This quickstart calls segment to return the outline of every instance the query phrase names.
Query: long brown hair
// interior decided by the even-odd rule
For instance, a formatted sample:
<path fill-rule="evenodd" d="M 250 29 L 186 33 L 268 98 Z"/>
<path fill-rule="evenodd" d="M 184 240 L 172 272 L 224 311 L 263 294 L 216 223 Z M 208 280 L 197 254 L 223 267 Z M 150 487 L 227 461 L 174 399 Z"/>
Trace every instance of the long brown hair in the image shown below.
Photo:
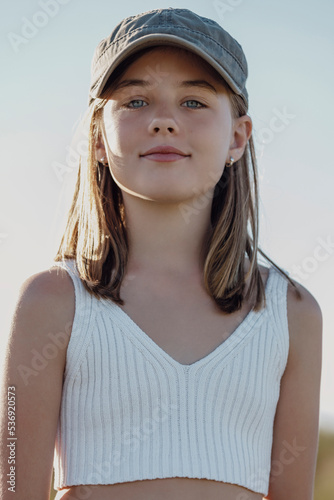
<path fill-rule="evenodd" d="M 115 86 L 131 63 L 146 52 L 157 46 L 144 49 L 129 57 L 120 65 L 109 80 L 101 98 L 90 100 L 88 112 L 88 154 L 86 159 L 81 156 L 73 200 L 68 215 L 66 227 L 58 250 L 54 260 L 75 259 L 80 277 L 86 289 L 96 297 L 108 298 L 117 303 L 123 305 L 120 290 L 125 275 L 129 249 L 122 193 L 112 177 L 109 170 L 96 159 L 95 152 L 97 141 L 104 137 L 103 109 Z M 252 136 L 248 142 L 242 158 L 234 164 L 232 168 L 225 168 L 221 178 L 215 187 L 211 211 L 211 232 L 204 246 L 204 282 L 207 291 L 222 311 L 229 313 L 240 309 L 244 299 L 256 296 L 254 309 L 259 311 L 265 304 L 265 291 L 258 264 L 259 253 L 295 286 L 288 276 L 258 247 L 259 215 L 258 177 L 254 144 Z M 203 61 L 207 69 L 219 82 L 224 84 L 229 95 L 233 118 L 247 114 L 248 108 L 244 100 L 232 91 L 213 68 Z M 250 265 L 245 273 L 245 258 L 247 254 Z M 249 287 L 245 295 L 245 282 L 249 278 Z"/>

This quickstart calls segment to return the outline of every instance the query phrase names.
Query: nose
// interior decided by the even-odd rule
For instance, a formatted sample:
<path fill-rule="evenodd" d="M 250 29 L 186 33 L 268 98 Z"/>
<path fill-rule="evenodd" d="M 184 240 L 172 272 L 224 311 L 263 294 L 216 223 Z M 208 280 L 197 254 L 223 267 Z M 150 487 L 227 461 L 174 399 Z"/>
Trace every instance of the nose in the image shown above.
<path fill-rule="evenodd" d="M 166 135 L 178 133 L 179 127 L 175 119 L 169 111 L 168 113 L 168 109 L 164 108 L 164 110 L 159 110 L 151 120 L 149 124 L 149 132 L 152 134 L 156 134 L 158 133 Z"/>

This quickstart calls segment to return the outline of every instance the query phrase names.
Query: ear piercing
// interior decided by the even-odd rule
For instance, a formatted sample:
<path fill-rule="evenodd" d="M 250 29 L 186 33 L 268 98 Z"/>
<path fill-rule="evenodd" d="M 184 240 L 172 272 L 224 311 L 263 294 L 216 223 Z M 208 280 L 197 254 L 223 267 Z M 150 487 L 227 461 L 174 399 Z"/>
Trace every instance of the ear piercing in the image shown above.
<path fill-rule="evenodd" d="M 104 156 L 98 161 L 100 162 L 104 165 L 108 165 L 107 158 L 108 157 Z"/>
<path fill-rule="evenodd" d="M 235 161 L 233 157 L 230 157 L 230 160 L 227 164 L 226 162 L 226 167 L 232 167 L 232 165 L 233 165 Z"/>

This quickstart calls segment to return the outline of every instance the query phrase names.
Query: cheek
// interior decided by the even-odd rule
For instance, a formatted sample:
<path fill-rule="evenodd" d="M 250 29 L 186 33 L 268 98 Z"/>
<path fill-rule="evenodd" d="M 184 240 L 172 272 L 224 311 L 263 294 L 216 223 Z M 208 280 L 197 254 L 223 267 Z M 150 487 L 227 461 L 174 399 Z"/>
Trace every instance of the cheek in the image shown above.
<path fill-rule="evenodd" d="M 208 161 L 207 165 L 209 169 L 216 173 L 217 176 L 220 171 L 222 174 L 222 169 L 226 162 L 230 145 L 230 137 L 229 130 L 221 124 L 222 125 L 216 124 L 216 127 L 203 127 L 203 131 L 199 136 L 194 144 L 195 148 L 203 152 Z"/>
<path fill-rule="evenodd" d="M 120 155 L 125 146 L 127 135 L 129 138 L 129 134 L 127 134 L 124 125 L 120 119 L 111 117 L 111 118 L 105 120 L 106 141 L 109 149 L 112 154 L 116 155 Z"/>
<path fill-rule="evenodd" d="M 116 155 L 120 155 L 122 150 L 124 149 L 126 142 L 133 136 L 129 132 L 129 127 L 130 125 L 129 120 L 126 119 L 122 113 L 114 109 L 112 101 L 109 101 L 104 108 L 104 112 L 103 116 L 106 135 L 107 144 L 109 148 L 110 152 Z"/>
<path fill-rule="evenodd" d="M 130 120 L 127 120 L 116 113 L 112 113 L 104 119 L 106 138 L 105 144 L 108 149 L 108 155 L 110 160 L 109 165 L 109 170 L 115 182 L 122 188 L 122 184 L 128 176 L 129 169 L 125 167 L 129 165 L 129 157 L 134 149 L 131 139 L 135 138 L 135 134 L 130 129 L 131 125 Z"/>
<path fill-rule="evenodd" d="M 228 119 L 221 121 L 220 125 L 217 128 L 214 133 L 214 138 L 215 146 L 214 150 L 216 155 L 219 155 L 220 160 L 225 166 L 225 162 L 228 156 L 228 152 L 232 143 L 232 130 L 231 121 Z"/>
<path fill-rule="evenodd" d="M 231 135 L 232 123 L 228 113 L 220 113 L 215 110 L 211 113 L 203 113 L 203 117 L 196 117 L 196 120 L 193 125 L 191 121 L 189 123 L 190 130 L 196 133 L 196 141 L 199 141 L 202 145 L 206 144 L 215 149 L 223 148 L 224 150 L 229 148 Z"/>
<path fill-rule="evenodd" d="M 218 117 L 214 120 L 209 120 L 205 123 L 201 124 L 202 133 L 197 138 L 196 148 L 199 147 L 204 152 L 207 159 L 206 165 L 206 169 L 202 171 L 206 179 L 207 186 L 213 188 L 219 181 L 225 168 L 225 164 L 227 159 L 231 141 L 231 121 L 228 116 L 221 116 L 223 117 Z"/>

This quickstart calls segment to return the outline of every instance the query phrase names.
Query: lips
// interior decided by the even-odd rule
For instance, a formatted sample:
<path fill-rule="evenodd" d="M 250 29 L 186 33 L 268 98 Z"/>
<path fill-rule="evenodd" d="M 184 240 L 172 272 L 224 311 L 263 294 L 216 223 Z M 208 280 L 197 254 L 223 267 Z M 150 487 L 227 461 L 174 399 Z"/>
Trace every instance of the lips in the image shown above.
<path fill-rule="evenodd" d="M 161 162 L 171 162 L 187 158 L 187 157 L 191 156 L 180 150 L 171 146 L 165 145 L 160 145 L 145 152 L 144 154 L 140 156 L 145 158 L 149 160 Z"/>

